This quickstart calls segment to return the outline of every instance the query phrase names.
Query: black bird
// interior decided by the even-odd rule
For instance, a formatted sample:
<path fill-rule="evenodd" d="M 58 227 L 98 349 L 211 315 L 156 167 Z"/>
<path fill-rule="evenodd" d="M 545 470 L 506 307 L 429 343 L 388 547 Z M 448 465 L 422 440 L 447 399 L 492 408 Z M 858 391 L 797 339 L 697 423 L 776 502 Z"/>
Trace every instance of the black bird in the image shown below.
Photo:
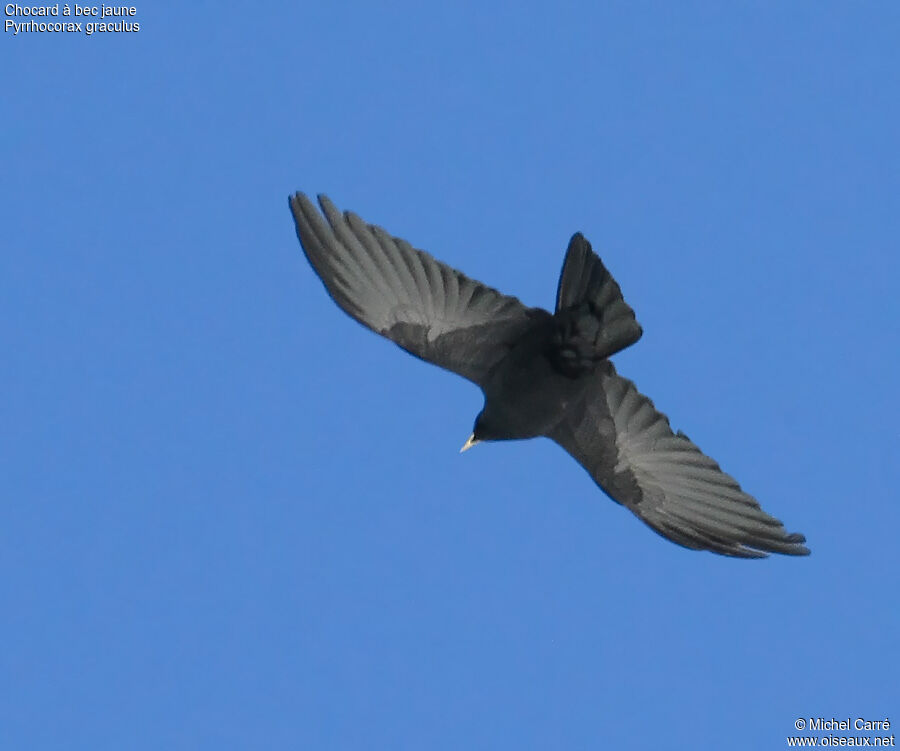
<path fill-rule="evenodd" d="M 738 557 L 758 558 L 770 553 L 808 555 L 803 534 L 787 533 L 781 522 L 763 511 L 755 500 L 681 432 L 673 432 L 667 418 L 628 380 L 618 375 L 609 357 L 640 339 L 642 330 L 616 283 L 580 232 L 570 240 L 558 286 L 555 313 L 533 308 L 476 281 L 349 212 L 341 213 L 324 194 L 318 197 L 324 217 L 302 192 L 289 199 L 301 246 L 334 301 L 354 319 L 418 357 L 470 379 L 482 389 L 486 402 L 462 451 L 482 441 L 550 437 L 572 455 L 612 499 L 625 506 L 659 534 L 685 547 Z"/>

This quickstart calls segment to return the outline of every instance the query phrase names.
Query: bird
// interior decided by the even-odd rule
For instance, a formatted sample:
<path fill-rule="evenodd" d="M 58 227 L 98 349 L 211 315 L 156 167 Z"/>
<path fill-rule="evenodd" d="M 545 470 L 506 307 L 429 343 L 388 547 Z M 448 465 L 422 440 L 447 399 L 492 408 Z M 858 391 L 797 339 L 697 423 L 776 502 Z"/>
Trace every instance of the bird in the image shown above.
<path fill-rule="evenodd" d="M 804 534 L 786 532 L 783 522 L 763 511 L 759 503 L 679 430 L 674 432 L 667 417 L 627 379 L 618 374 L 610 357 L 639 341 L 643 331 L 615 280 L 580 231 L 570 239 L 558 283 L 554 312 L 529 306 L 467 276 L 349 211 L 342 212 L 323 194 L 317 195 L 321 213 L 304 193 L 298 192 L 288 198 L 302 250 L 333 301 L 351 317 L 418 358 L 457 374 L 481 387 L 485 403 L 461 452 L 483 442 L 549 437 L 573 457 L 609 497 L 632 512 L 659 535 L 686 548 L 740 558 L 763 558 L 772 553 L 796 556 L 809 555 Z"/>

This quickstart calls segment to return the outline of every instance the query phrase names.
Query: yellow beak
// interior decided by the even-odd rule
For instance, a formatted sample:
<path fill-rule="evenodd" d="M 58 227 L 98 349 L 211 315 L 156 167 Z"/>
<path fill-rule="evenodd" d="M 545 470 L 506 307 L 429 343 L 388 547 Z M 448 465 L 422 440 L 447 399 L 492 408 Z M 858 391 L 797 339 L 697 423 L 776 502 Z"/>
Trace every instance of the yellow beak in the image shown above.
<path fill-rule="evenodd" d="M 473 433 L 466 441 L 460 450 L 460 453 L 464 452 L 481 442 L 475 438 Z"/>

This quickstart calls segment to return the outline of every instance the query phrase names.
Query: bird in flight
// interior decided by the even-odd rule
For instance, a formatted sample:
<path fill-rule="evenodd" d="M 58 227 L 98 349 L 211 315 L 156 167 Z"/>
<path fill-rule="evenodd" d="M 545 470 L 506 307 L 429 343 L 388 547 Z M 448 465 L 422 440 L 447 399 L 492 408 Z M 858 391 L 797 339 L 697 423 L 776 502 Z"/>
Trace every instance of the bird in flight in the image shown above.
<path fill-rule="evenodd" d="M 674 432 L 665 416 L 629 380 L 618 375 L 609 357 L 638 341 L 643 332 L 618 285 L 580 232 L 570 240 L 558 285 L 555 312 L 530 307 L 467 276 L 350 212 L 340 212 L 325 195 L 318 196 L 321 214 L 307 197 L 299 192 L 289 199 L 302 249 L 333 300 L 352 318 L 419 358 L 463 376 L 481 387 L 486 400 L 463 451 L 481 442 L 548 436 L 582 465 L 605 493 L 627 508 L 660 535 L 684 547 L 737 557 L 760 558 L 770 553 L 808 555 L 803 534 L 790 533 L 681 431 Z"/>

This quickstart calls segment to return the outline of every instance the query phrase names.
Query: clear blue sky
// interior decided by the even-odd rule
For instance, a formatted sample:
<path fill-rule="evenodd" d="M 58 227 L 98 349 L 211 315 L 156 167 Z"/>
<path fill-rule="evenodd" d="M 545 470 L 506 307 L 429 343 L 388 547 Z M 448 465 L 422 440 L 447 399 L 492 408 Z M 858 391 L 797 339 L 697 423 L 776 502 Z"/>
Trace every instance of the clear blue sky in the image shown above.
<path fill-rule="evenodd" d="M 502 749 L 783 748 L 797 716 L 900 718 L 898 682 L 898 380 L 900 189 L 900 6 L 897 2 L 496 4 L 304 3 L 278 4 L 142 3 L 137 34 L 3 36 L 0 341 L 0 747 L 6 749 Z M 472 384 L 411 358 L 339 312 L 302 256 L 286 203 L 292 190 L 319 192 L 528 304 L 551 306 L 566 242 L 576 229 L 587 235 L 620 283 L 646 334 L 615 362 L 682 429 L 813 548 L 808 559 L 730 560 L 668 544 L 603 495 L 576 463 L 546 439 L 458 452 L 483 401 Z"/>

